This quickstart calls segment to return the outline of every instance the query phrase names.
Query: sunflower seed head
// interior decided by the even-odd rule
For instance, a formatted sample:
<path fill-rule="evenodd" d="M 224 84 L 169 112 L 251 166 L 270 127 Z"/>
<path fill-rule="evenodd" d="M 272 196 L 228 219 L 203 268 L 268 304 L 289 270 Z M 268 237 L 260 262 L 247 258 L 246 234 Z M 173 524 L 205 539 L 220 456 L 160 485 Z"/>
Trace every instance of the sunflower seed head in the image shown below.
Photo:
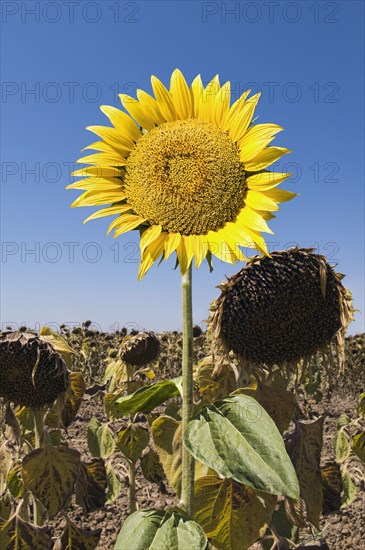
<path fill-rule="evenodd" d="M 158 358 L 160 351 L 160 342 L 156 335 L 152 332 L 145 332 L 125 338 L 121 345 L 119 353 L 122 360 L 131 365 L 136 366 L 143 366 L 152 362 Z"/>
<path fill-rule="evenodd" d="M 336 336 L 339 350 L 343 347 L 343 338 L 345 330 L 352 319 L 352 309 L 351 294 L 342 286 L 341 279 L 326 261 L 325 257 L 314 254 L 312 249 L 295 249 L 272 253 L 271 257 L 254 257 L 246 267 L 220 285 L 221 295 L 212 305 L 210 322 L 212 326 L 213 336 L 217 349 L 223 347 L 226 353 L 232 351 L 237 355 L 240 361 L 247 361 L 253 364 L 270 366 L 277 365 L 292 364 L 321 350 Z M 338 357 L 341 368 L 343 354 L 339 352 Z"/>
<path fill-rule="evenodd" d="M 21 406 L 27 405 L 34 410 L 53 403 L 59 395 L 67 390 L 69 381 L 67 367 L 61 355 L 55 351 L 51 344 L 43 341 L 33 332 L 0 332 L 0 396 L 5 400 Z"/>

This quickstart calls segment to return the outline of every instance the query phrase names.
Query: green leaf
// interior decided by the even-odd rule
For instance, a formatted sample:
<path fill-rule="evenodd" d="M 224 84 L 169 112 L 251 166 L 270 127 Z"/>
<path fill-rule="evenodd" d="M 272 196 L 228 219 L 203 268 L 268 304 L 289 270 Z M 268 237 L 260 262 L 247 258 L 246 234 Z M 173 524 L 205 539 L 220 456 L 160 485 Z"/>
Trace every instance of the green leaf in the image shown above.
<path fill-rule="evenodd" d="M 141 469 L 144 476 L 146 480 L 154 483 L 158 483 L 165 478 L 164 470 L 157 454 L 151 447 L 148 452 L 141 458 Z"/>
<path fill-rule="evenodd" d="M 1 548 L 8 550 L 29 550 L 30 548 L 40 550 L 49 550 L 52 546 L 52 539 L 50 527 L 36 527 L 36 526 L 24 521 L 18 514 L 14 514 L 9 520 L 5 521 L 0 520 L 0 536 Z"/>
<path fill-rule="evenodd" d="M 83 396 L 85 392 L 86 386 L 83 376 L 80 372 L 69 372 L 69 387 L 66 393 L 61 397 L 60 414 L 62 423 L 65 428 L 69 427 L 73 421 L 78 411 L 82 401 Z"/>
<path fill-rule="evenodd" d="M 362 432 L 357 434 L 356 434 L 353 439 L 352 449 L 353 451 L 364 464 L 365 462 L 365 431 Z"/>
<path fill-rule="evenodd" d="M 102 530 L 103 529 L 92 530 L 94 531 L 79 528 L 66 517 L 66 524 L 60 537 L 56 542 L 52 550 L 94 550 L 97 546 L 99 542 Z"/>
<path fill-rule="evenodd" d="M 78 477 L 80 469 L 80 454 L 76 450 L 63 447 L 58 448 L 50 447 L 40 449 L 36 449 L 24 457 L 22 464 L 22 475 L 26 488 L 44 505 L 48 512 L 51 518 L 58 513 L 66 503 L 73 492 L 75 483 Z"/>
<path fill-rule="evenodd" d="M 323 427 L 324 417 L 321 417 L 312 422 L 295 421 L 295 430 L 287 439 L 286 444 L 289 455 L 293 463 L 299 480 L 300 490 L 300 496 L 305 502 L 307 513 L 307 519 L 318 528 L 319 526 L 319 519 L 323 504 L 323 490 L 321 482 L 320 465 L 321 452 L 323 443 Z"/>
<path fill-rule="evenodd" d="M 0 497 L 0 529 L 1 527 L 1 520 L 6 521 L 10 518 L 12 507 L 12 499 L 9 493 L 6 493 L 4 496 Z"/>
<path fill-rule="evenodd" d="M 61 354 L 69 370 L 72 366 L 72 356 L 77 354 L 68 344 L 64 338 L 57 333 L 53 331 L 48 327 L 44 325 L 40 332 L 40 339 L 51 344 L 56 351 Z"/>
<path fill-rule="evenodd" d="M 354 500 L 356 496 L 357 489 L 349 474 L 345 468 L 341 468 L 341 472 L 343 488 L 343 494 L 341 502 L 341 509 L 345 508 L 351 504 Z"/>
<path fill-rule="evenodd" d="M 107 485 L 106 504 L 109 504 L 118 498 L 120 493 L 121 484 L 117 475 L 112 468 L 110 464 L 106 464 L 107 480 Z"/>
<path fill-rule="evenodd" d="M 274 422 L 264 409 L 254 398 L 244 395 L 239 395 L 234 397 L 227 398 L 201 410 L 188 425 L 184 443 L 194 457 L 214 470 L 219 474 L 255 489 L 274 494 L 289 496 L 295 499 L 299 497 L 299 486 L 294 468 L 286 451 L 283 440 Z"/>
<path fill-rule="evenodd" d="M 342 463 L 350 455 L 351 449 L 349 438 L 344 430 L 344 427 L 342 427 L 335 433 L 334 443 L 336 462 Z"/>
<path fill-rule="evenodd" d="M 88 446 L 90 451 L 93 456 L 106 459 L 114 452 L 115 448 L 115 443 L 113 435 L 110 429 L 108 424 L 102 424 L 95 418 L 93 418 L 89 421 L 87 435 Z"/>
<path fill-rule="evenodd" d="M 9 472 L 7 478 L 7 483 L 8 489 L 13 497 L 19 499 L 24 496 L 24 484 L 21 472 L 21 464 L 17 463 Z"/>
<path fill-rule="evenodd" d="M 218 550 L 246 550 L 264 533 L 272 515 L 277 500 L 275 496 L 257 492 L 230 479 L 223 479 L 213 476 L 206 476 L 197 480 L 195 484 L 195 507 L 196 511 L 195 518 Z"/>
<path fill-rule="evenodd" d="M 182 470 L 182 423 L 168 416 L 162 415 L 152 423 L 152 432 L 153 440 L 167 479 L 178 495 L 180 496 L 181 492 Z M 195 479 L 209 474 L 210 472 L 207 466 L 196 460 L 195 463 Z"/>
<path fill-rule="evenodd" d="M 205 550 L 207 543 L 207 539 L 203 530 L 197 523 L 178 513 L 160 510 L 146 510 L 144 511 L 137 511 L 127 518 L 118 536 L 114 550 L 174 550 Z"/>
<path fill-rule="evenodd" d="M 223 363 L 216 373 L 214 362 L 212 356 L 209 356 L 200 361 L 195 373 L 194 378 L 198 386 L 199 391 L 206 401 L 210 403 L 225 397 L 237 388 L 236 377 L 234 372 L 229 363 Z"/>
<path fill-rule="evenodd" d="M 142 387 L 133 393 L 113 400 L 109 407 L 109 416 L 116 418 L 122 418 L 127 416 L 132 413 L 141 412 L 149 412 L 156 407 L 172 397 L 180 395 L 180 394 L 177 384 L 172 380 L 168 380 L 164 381 L 160 381 L 150 385 Z M 108 393 L 105 397 L 106 401 L 108 398 Z"/>
<path fill-rule="evenodd" d="M 138 460 L 143 451 L 147 447 L 149 440 L 149 434 L 148 430 L 136 424 L 131 423 L 126 429 L 119 431 L 117 438 L 116 445 L 118 449 L 122 452 L 125 457 L 134 463 Z"/>
<path fill-rule="evenodd" d="M 274 421 L 280 433 L 282 433 L 287 430 L 291 419 L 292 419 L 297 405 L 295 395 L 291 392 L 284 389 L 276 388 L 263 385 L 254 389 L 239 389 L 233 394 L 235 395 L 242 394 L 249 395 L 258 401 Z"/>

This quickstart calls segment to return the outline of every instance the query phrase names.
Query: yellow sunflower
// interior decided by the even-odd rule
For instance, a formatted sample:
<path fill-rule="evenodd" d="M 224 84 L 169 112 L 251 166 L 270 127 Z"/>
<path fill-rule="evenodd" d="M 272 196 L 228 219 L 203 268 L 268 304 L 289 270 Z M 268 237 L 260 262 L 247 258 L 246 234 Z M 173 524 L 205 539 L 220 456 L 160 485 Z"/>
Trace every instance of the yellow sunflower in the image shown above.
<path fill-rule="evenodd" d="M 275 188 L 291 174 L 266 171 L 268 166 L 290 151 L 284 148 L 268 146 L 283 128 L 275 124 L 253 124 L 254 113 L 260 94 L 249 97 L 249 90 L 231 105 L 230 82 L 220 85 L 218 75 L 204 88 L 200 75 L 196 77 L 189 88 L 182 73 L 177 69 L 172 73 L 169 91 L 155 75 L 151 78 L 154 97 L 141 90 L 137 90 L 137 100 L 122 93 L 119 98 L 128 114 L 112 106 L 101 106 L 102 111 L 112 123 L 111 127 L 93 126 L 87 127 L 101 139 L 85 148 L 99 151 L 79 159 L 78 163 L 91 165 L 72 173 L 85 178 L 67 187 L 86 191 L 72 204 L 72 207 L 110 205 L 93 214 L 85 221 L 111 215 L 117 215 L 110 225 L 108 233 L 114 230 L 115 237 L 134 229 L 140 229 L 141 262 L 139 272 L 139 280 L 159 257 L 167 259 L 175 250 L 182 275 L 186 272 L 194 258 L 197 269 L 205 257 L 215 256 L 229 263 L 246 259 L 239 246 L 254 248 L 267 255 L 266 243 L 260 232 L 272 233 L 266 222 L 278 208 L 278 203 L 292 199 L 296 194 Z"/>

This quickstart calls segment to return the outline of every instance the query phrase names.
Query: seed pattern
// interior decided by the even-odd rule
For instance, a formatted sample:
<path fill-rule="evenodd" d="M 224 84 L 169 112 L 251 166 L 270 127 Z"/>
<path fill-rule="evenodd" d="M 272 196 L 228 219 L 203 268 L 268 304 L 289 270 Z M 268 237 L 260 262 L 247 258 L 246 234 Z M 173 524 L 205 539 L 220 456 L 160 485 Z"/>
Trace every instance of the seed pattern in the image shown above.
<path fill-rule="evenodd" d="M 0 396 L 6 401 L 10 401 L 17 405 L 28 406 L 34 410 L 53 403 L 59 395 L 68 389 L 68 373 L 66 365 L 61 355 L 55 351 L 49 343 L 43 341 L 35 334 L 28 332 L 1 332 L 0 337 Z"/>
<path fill-rule="evenodd" d="M 233 351 L 241 360 L 260 365 L 272 366 L 295 362 L 302 358 L 307 357 L 326 346 L 336 334 L 340 335 L 351 320 L 351 296 L 340 281 L 342 277 L 331 268 L 323 256 L 313 254 L 311 249 L 300 249 L 296 248 L 288 251 L 274 252 L 271 257 L 255 258 L 244 268 L 220 286 L 222 293 L 213 306 L 212 322 L 214 335 L 223 345 L 226 351 Z"/>
<path fill-rule="evenodd" d="M 178 232 L 183 235 L 205 234 L 210 230 L 215 231 L 223 227 L 226 222 L 235 220 L 237 215 L 244 205 L 244 199 L 246 191 L 244 170 L 239 158 L 239 149 L 225 133 L 210 122 L 192 119 L 164 123 L 153 129 L 139 140 L 129 157 L 125 179 L 125 189 L 128 199 L 127 201 L 140 216 L 170 232 Z"/>
<path fill-rule="evenodd" d="M 160 342 L 156 335 L 152 332 L 145 332 L 126 338 L 123 342 L 120 348 L 120 356 L 122 360 L 131 365 L 136 366 L 145 366 L 158 358 L 160 351 Z"/>

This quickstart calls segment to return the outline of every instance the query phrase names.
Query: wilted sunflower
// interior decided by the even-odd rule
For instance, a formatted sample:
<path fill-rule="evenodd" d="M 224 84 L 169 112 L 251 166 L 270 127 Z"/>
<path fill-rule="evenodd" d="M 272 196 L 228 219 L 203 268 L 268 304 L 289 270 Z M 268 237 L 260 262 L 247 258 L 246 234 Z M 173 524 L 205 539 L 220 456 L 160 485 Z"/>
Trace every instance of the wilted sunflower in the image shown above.
<path fill-rule="evenodd" d="M 37 335 L 30 332 L 0 332 L 0 397 L 17 405 L 28 406 L 33 409 L 38 409 L 51 404 L 63 393 L 68 389 L 69 383 L 68 371 L 62 356 L 55 350 L 51 344 L 40 339 Z"/>
<path fill-rule="evenodd" d="M 348 325 L 353 317 L 351 294 L 341 283 L 342 275 L 335 272 L 322 255 L 313 254 L 313 249 L 303 249 L 295 248 L 287 251 L 273 252 L 271 257 L 254 257 L 247 266 L 219 286 L 222 292 L 220 296 L 212 305 L 210 323 L 216 350 L 222 346 L 227 354 L 232 350 L 238 358 L 242 368 L 248 370 L 253 366 L 295 366 L 302 359 L 307 363 L 316 352 L 320 351 L 332 361 L 332 350 L 331 343 L 334 338 L 339 366 L 343 370 L 344 344 L 344 335 Z"/>
<path fill-rule="evenodd" d="M 145 332 L 132 336 L 127 336 L 122 343 L 119 352 L 121 359 L 127 363 L 134 366 L 144 366 L 154 361 L 158 358 L 160 351 L 160 342 L 156 335 L 152 332 Z"/>
<path fill-rule="evenodd" d="M 122 93 L 120 99 L 128 114 L 111 106 L 101 106 L 102 111 L 112 123 L 113 127 L 91 126 L 87 128 L 102 139 L 84 148 L 100 151 L 78 159 L 78 163 L 91 165 L 72 174 L 86 178 L 67 187 L 85 191 L 71 206 L 109 206 L 93 214 L 85 221 L 111 215 L 117 215 L 109 228 L 116 237 L 130 230 L 139 229 L 141 233 L 140 245 L 141 255 L 139 280 L 161 255 L 166 259 L 176 250 L 181 272 L 185 274 L 194 256 L 197 269 L 204 258 L 212 254 L 229 263 L 246 259 L 238 245 L 255 248 L 266 255 L 267 251 L 261 232 L 272 233 L 266 222 L 278 208 L 278 203 L 292 199 L 295 194 L 275 188 L 291 174 L 266 171 L 268 166 L 290 151 L 286 148 L 269 146 L 275 135 L 283 129 L 275 124 L 252 124 L 254 113 L 260 94 L 248 98 L 249 91 L 244 92 L 240 98 L 231 105 L 229 81 L 220 86 L 218 75 L 205 87 L 198 75 L 189 88 L 182 73 L 176 69 L 171 75 L 170 91 L 153 75 L 152 86 L 155 98 L 141 90 L 137 90 L 137 100 Z"/>

